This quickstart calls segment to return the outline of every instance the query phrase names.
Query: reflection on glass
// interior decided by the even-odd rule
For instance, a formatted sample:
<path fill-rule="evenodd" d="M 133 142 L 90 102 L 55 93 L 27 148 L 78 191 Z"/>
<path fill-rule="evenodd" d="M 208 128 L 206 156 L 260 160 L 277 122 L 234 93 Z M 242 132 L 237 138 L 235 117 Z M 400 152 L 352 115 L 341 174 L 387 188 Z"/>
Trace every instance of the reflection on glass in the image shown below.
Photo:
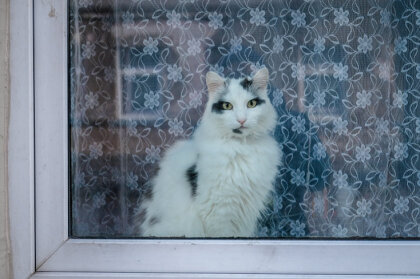
<path fill-rule="evenodd" d="M 420 113 L 419 102 L 420 56 L 417 50 L 420 33 L 420 14 L 413 8 L 415 1 L 351 1 L 344 4 L 321 0 L 303 1 L 117 1 L 92 1 L 70 0 L 70 52 L 69 79 L 70 83 L 71 203 L 71 236 L 76 237 L 139 237 L 136 217 L 165 151 L 179 139 L 191 137 L 202 115 L 207 98 L 205 75 L 210 69 L 231 78 L 245 77 L 264 65 L 270 71 L 269 96 L 279 116 L 274 136 L 281 146 L 284 154 L 274 192 L 258 225 L 258 236 L 263 237 L 379 237 L 418 237 L 420 233 Z"/>

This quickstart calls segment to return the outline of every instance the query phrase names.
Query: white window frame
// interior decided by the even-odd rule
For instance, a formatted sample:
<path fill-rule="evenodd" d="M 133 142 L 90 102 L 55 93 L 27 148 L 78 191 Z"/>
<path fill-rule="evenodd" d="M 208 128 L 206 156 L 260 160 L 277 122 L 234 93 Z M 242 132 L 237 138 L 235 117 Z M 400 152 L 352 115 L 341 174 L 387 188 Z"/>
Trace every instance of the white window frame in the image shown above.
<path fill-rule="evenodd" d="M 33 1 L 13 0 L 11 4 L 11 107 L 9 138 L 9 179 L 10 211 L 14 274 L 15 278 L 34 278 L 38 279 L 55 278 L 79 279 L 86 278 L 289 278 L 420 278 L 420 241 L 413 240 L 401 241 L 309 240 L 118 240 L 92 239 L 70 239 L 68 235 L 67 92 L 67 4 L 65 0 L 37 0 Z"/>

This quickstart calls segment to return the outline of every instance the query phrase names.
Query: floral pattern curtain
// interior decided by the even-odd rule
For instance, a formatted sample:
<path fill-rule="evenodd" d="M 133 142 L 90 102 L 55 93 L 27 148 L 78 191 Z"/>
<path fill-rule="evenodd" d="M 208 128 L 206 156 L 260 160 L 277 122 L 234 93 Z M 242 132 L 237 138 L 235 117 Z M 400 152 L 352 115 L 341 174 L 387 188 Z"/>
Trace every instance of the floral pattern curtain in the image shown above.
<path fill-rule="evenodd" d="M 284 151 L 283 164 L 280 168 L 273 195 L 259 224 L 259 237 L 320 237 L 337 238 L 364 237 L 387 238 L 420 236 L 420 85 L 420 1 L 412 0 L 367 1 L 299 0 L 187 0 L 175 1 L 153 0 L 69 0 L 69 89 L 71 232 L 72 237 L 137 237 L 135 215 L 163 154 L 176 140 L 190 137 L 201 117 L 207 97 L 204 76 L 207 71 L 214 70 L 227 77 L 239 77 L 249 75 L 265 65 L 270 71 L 269 95 L 279 114 L 275 136 Z"/>

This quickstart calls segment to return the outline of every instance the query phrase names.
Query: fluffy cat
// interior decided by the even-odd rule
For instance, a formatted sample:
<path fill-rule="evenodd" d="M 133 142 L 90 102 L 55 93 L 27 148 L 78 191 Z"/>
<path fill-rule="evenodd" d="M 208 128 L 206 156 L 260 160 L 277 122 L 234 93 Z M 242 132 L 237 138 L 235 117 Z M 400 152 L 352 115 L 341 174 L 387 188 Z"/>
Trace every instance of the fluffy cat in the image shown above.
<path fill-rule="evenodd" d="M 152 182 L 153 186 L 151 196 L 142 202 L 140 231 L 143 236 L 168 237 L 255 237 L 258 219 L 272 190 L 278 166 L 281 161 L 281 151 L 271 134 L 276 122 L 277 115 L 267 95 L 268 69 L 262 68 L 250 79 L 224 79 L 214 72 L 208 72 L 206 76 L 209 98 L 200 125 L 196 130 L 192 139 L 178 142 L 168 150 L 160 165 L 160 170 Z"/>

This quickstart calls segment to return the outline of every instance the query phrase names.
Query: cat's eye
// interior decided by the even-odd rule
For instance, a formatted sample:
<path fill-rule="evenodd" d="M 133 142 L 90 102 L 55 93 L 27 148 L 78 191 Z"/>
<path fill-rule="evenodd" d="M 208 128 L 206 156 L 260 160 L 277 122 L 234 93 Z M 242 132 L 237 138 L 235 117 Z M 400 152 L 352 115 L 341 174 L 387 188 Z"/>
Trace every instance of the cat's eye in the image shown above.
<path fill-rule="evenodd" d="M 253 108 L 256 107 L 257 103 L 257 100 L 255 99 L 250 100 L 247 104 L 248 109 L 249 108 Z"/>
<path fill-rule="evenodd" d="M 223 102 L 222 104 L 222 108 L 225 110 L 231 110 L 233 109 L 233 105 L 231 103 L 227 102 Z"/>

